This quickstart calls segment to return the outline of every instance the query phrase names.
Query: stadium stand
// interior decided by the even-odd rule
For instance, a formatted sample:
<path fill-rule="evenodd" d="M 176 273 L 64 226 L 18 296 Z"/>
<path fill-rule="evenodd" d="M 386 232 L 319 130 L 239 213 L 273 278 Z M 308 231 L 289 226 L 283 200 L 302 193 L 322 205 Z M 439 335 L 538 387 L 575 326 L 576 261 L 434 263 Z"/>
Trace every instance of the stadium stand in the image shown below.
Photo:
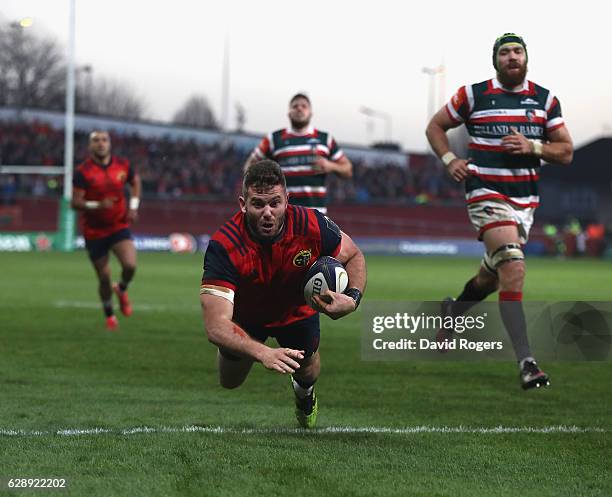
<path fill-rule="evenodd" d="M 163 137 L 148 137 L 135 133 L 122 133 L 112 132 L 113 153 L 128 158 L 141 174 L 145 193 L 151 197 L 172 198 L 208 196 L 223 200 L 230 200 L 234 197 L 241 180 L 241 166 L 247 158 L 247 150 L 237 145 L 229 134 L 221 137 L 215 141 L 205 142 L 190 138 L 173 137 L 169 134 Z M 434 200 L 456 200 L 462 197 L 461 188 L 447 180 L 439 164 L 424 154 L 406 154 L 403 164 L 387 152 L 380 151 L 375 159 L 361 157 L 349 147 L 345 147 L 355 166 L 354 180 L 349 182 L 330 175 L 330 199 L 336 203 L 422 203 Z M 40 121 L 26 122 L 0 121 L 0 165 L 58 165 L 63 163 L 63 131 Z M 48 182 L 41 176 L 15 176 L 11 179 L 5 175 L 2 186 L 3 202 L 9 204 L 9 199 L 17 193 L 40 196 L 60 192 L 60 186 L 56 181 Z M 75 158 L 87 157 L 87 132 L 77 131 L 75 135 Z"/>
<path fill-rule="evenodd" d="M 174 231 L 207 233 L 235 209 L 234 199 L 240 187 L 242 164 L 260 136 L 197 130 L 158 124 L 129 123 L 92 117 L 80 117 L 75 135 L 75 163 L 87 156 L 87 130 L 98 128 L 111 129 L 114 153 L 129 158 L 141 174 L 146 199 L 138 229 L 151 234 L 162 234 Z M 474 238 L 465 212 L 462 188 L 447 177 L 438 161 L 430 155 L 343 146 L 354 165 L 354 177 L 349 181 L 329 175 L 330 214 L 346 229 L 357 236 L 433 236 L 455 238 Z M 611 167 L 605 162 L 612 152 L 612 138 L 603 138 L 576 150 L 573 167 L 544 167 L 540 184 L 543 201 L 532 234 L 532 240 L 547 241 L 550 248 L 555 246 L 541 228 L 547 222 L 562 227 L 572 215 L 580 218 L 583 226 L 612 226 Z M 18 115 L 0 108 L 0 165 L 62 165 L 64 140 L 61 114 L 48 112 L 23 113 Z M 57 202 L 62 190 L 62 177 L 1 174 L 0 179 L 0 229 L 9 231 L 54 229 L 57 219 Z"/>

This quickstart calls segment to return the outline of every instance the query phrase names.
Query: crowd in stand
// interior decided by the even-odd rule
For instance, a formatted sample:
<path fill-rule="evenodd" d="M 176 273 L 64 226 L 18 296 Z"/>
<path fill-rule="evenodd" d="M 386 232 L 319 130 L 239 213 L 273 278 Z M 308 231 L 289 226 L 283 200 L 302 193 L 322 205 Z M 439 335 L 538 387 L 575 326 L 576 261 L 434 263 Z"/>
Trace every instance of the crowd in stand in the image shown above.
<path fill-rule="evenodd" d="M 192 196 L 213 196 L 217 198 L 233 200 L 240 187 L 243 165 L 246 159 L 245 152 L 235 147 L 230 140 L 208 144 L 187 140 L 145 138 L 134 134 L 111 134 L 113 153 L 128 158 L 141 175 L 145 195 L 172 198 Z M 357 202 L 424 203 L 439 199 L 459 199 L 463 196 L 462 187 L 449 180 L 438 162 L 429 155 L 409 155 L 408 168 L 394 163 L 369 163 L 362 159 L 351 157 L 354 167 L 354 177 L 350 180 L 344 180 L 333 175 L 329 176 L 329 194 L 331 202 Z M 28 165 L 47 166 L 64 164 L 64 132 L 42 123 L 0 122 L 0 165 Z M 61 192 L 61 178 L 39 175 L 4 175 L 0 176 L 0 193 L 4 203 L 9 203 L 16 193 L 21 193 L 41 196 Z M 77 163 L 87 157 L 87 133 L 75 132 L 75 159 Z"/>
<path fill-rule="evenodd" d="M 348 181 L 334 175 L 328 176 L 328 190 L 331 203 L 355 202 L 360 203 L 384 202 L 391 203 L 426 203 L 437 200 L 464 199 L 463 186 L 455 183 L 445 175 L 442 167 L 434 157 L 421 154 L 414 154 L 409 157 L 409 167 L 402 167 L 393 163 L 371 164 L 359 159 L 353 159 L 353 179 Z"/>

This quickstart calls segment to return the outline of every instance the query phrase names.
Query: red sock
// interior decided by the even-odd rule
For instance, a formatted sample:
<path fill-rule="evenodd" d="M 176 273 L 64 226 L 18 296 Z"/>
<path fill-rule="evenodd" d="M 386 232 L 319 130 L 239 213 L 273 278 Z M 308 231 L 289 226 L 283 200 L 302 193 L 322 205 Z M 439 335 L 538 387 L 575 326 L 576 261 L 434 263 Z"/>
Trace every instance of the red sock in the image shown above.
<path fill-rule="evenodd" d="M 531 356 L 527 334 L 527 328 L 525 316 L 522 304 L 522 292 L 502 291 L 499 294 L 499 306 L 502 320 L 511 340 L 518 361 L 524 358 Z"/>
<path fill-rule="evenodd" d="M 504 291 L 500 291 L 499 294 L 499 300 L 502 301 L 522 301 L 522 292 Z"/>

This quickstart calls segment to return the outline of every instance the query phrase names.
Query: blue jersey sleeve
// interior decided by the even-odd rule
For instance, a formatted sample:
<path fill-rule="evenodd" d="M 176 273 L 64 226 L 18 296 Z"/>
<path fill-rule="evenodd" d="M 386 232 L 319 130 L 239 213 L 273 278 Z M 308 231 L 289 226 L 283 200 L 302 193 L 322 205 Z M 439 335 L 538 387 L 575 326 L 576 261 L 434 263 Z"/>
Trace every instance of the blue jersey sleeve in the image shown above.
<path fill-rule="evenodd" d="M 340 229 L 334 221 L 317 210 L 314 210 L 318 221 L 321 237 L 321 255 L 327 255 L 335 257 L 340 250 L 342 236 Z"/>
<path fill-rule="evenodd" d="M 204 258 L 204 270 L 202 280 L 203 284 L 210 284 L 227 287 L 235 290 L 238 284 L 239 278 L 237 270 L 231 261 L 227 252 L 221 243 L 215 240 L 211 240 L 207 248 Z"/>

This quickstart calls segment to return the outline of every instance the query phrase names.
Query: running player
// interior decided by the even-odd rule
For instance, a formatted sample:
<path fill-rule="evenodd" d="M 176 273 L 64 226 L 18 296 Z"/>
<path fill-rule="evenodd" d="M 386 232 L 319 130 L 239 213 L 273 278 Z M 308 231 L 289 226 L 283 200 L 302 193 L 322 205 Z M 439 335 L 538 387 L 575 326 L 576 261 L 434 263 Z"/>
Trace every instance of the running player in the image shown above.
<path fill-rule="evenodd" d="M 526 243 L 533 220 L 535 208 L 539 205 L 538 184 L 541 161 L 567 165 L 571 163 L 573 152 L 572 140 L 564 122 L 559 101 L 550 91 L 526 79 L 528 55 L 525 41 L 517 34 L 507 33 L 495 40 L 492 57 L 497 78 L 461 87 L 448 104 L 437 112 L 428 125 L 426 133 L 433 150 L 441 159 L 450 175 L 458 182 L 465 181 L 467 206 L 470 219 L 485 247 L 485 254 L 478 274 L 467 282 L 463 291 L 456 300 L 447 299 L 443 305 L 444 313 L 457 316 L 465 312 L 473 305 L 498 290 L 501 316 L 512 342 L 519 364 L 521 385 L 525 389 L 549 384 L 549 378 L 538 366 L 530 350 L 522 301 L 525 267 L 522 245 Z M 450 149 L 446 131 L 465 123 L 470 137 L 470 159 L 458 158 Z"/>
<path fill-rule="evenodd" d="M 136 251 L 129 228 L 130 223 L 136 221 L 141 191 L 141 181 L 127 160 L 111 155 L 111 140 L 108 132 L 97 130 L 90 133 L 89 146 L 90 157 L 76 168 L 73 183 L 72 208 L 81 211 L 81 227 L 89 257 L 96 272 L 99 284 L 99 294 L 106 319 L 106 328 L 110 330 L 118 329 L 118 321 L 113 311 L 112 298 L 113 292 L 118 298 L 122 314 L 129 317 L 133 312 L 128 296 L 127 289 L 134 276 L 136 268 Z M 111 272 L 109 262 L 109 250 L 114 253 L 122 267 L 120 283 L 111 284 Z M 127 183 L 130 187 L 129 205 L 126 199 L 124 189 Z"/>
<path fill-rule="evenodd" d="M 245 170 L 253 163 L 266 158 L 271 159 L 279 163 L 285 175 L 291 204 L 315 208 L 325 214 L 327 203 L 326 174 L 334 173 L 344 178 L 352 178 L 352 164 L 329 133 L 315 128 L 311 127 L 312 109 L 310 100 L 305 94 L 299 93 L 290 99 L 288 116 L 292 127 L 277 130 L 266 136 L 254 150 L 245 164 Z"/>

